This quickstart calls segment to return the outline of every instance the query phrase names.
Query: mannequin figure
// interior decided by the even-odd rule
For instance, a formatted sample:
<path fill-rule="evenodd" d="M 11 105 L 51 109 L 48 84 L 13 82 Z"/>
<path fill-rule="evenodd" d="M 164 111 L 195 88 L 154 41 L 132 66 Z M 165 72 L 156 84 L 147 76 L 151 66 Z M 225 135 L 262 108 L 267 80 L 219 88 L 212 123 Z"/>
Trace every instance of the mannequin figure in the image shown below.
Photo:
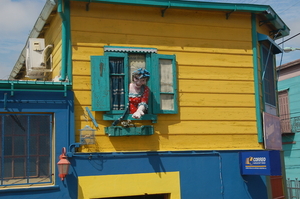
<path fill-rule="evenodd" d="M 142 115 L 144 115 L 148 107 L 148 101 L 150 90 L 146 84 L 150 77 L 150 73 L 145 69 L 140 68 L 132 73 L 132 81 L 129 85 L 129 111 L 133 118 L 138 119 L 140 119 Z"/>

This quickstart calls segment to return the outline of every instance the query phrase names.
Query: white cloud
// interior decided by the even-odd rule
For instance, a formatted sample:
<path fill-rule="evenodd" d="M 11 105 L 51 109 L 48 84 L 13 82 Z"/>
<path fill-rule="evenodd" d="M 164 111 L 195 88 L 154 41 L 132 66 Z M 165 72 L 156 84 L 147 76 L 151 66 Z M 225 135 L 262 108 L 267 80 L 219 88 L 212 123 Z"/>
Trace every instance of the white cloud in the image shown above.
<path fill-rule="evenodd" d="M 9 75 L 23 48 L 28 37 L 46 1 L 47 0 L 1 0 L 0 13 L 0 70 L 0 78 L 7 78 Z"/>
<path fill-rule="evenodd" d="M 29 34 L 37 18 L 41 11 L 41 9 L 45 3 L 45 0 L 25 0 L 17 1 L 5 0 L 1 0 L 0 15 L 0 25 L 1 29 L 0 36 L 4 36 L 12 38 L 16 36 L 15 35 L 19 34 L 23 34 L 27 32 Z"/>

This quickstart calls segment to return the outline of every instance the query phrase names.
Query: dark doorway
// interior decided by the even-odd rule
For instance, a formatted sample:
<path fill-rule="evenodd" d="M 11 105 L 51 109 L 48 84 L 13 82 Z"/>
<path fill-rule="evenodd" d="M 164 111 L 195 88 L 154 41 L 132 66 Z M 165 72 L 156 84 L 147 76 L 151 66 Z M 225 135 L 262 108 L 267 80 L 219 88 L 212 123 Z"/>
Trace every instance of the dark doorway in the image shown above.
<path fill-rule="evenodd" d="M 169 194 L 150 194 L 152 195 L 144 194 L 146 195 L 132 196 L 117 197 L 101 198 L 102 199 L 169 199 Z"/>

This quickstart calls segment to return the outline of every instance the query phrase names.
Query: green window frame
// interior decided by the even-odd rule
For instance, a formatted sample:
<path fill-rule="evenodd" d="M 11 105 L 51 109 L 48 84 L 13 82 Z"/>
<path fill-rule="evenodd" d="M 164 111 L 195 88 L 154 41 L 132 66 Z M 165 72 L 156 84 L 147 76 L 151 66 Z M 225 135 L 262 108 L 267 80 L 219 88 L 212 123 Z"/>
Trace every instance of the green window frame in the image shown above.
<path fill-rule="evenodd" d="M 259 44 L 260 42 L 260 53 L 261 61 L 260 59 L 261 68 L 261 72 L 262 90 L 263 96 L 262 96 L 264 104 L 264 111 L 273 115 L 277 115 L 277 85 L 276 81 L 277 81 L 276 75 L 275 54 L 282 53 L 282 49 L 269 37 L 268 36 L 263 34 L 257 33 Z"/>
<path fill-rule="evenodd" d="M 269 50 L 266 46 L 262 45 L 262 65 L 263 73 L 262 77 L 264 89 L 264 99 L 265 103 L 269 104 L 275 107 L 276 107 L 276 94 L 275 77 L 275 73 L 274 56 L 272 52 L 269 52 Z"/>
<path fill-rule="evenodd" d="M 149 97 L 148 106 L 148 112 L 140 120 L 151 120 L 155 122 L 157 119 L 157 114 L 178 114 L 177 89 L 177 78 L 176 55 L 170 55 L 156 54 L 156 49 L 150 48 L 117 47 L 105 46 L 104 56 L 91 56 L 91 73 L 92 95 L 92 111 L 105 111 L 106 113 L 103 117 L 104 120 L 114 120 L 119 118 L 124 112 L 124 110 L 113 110 L 112 99 L 112 94 L 111 79 L 112 75 L 116 75 L 123 79 L 124 77 L 124 89 L 125 107 L 128 102 L 128 87 L 131 78 L 129 62 L 129 56 L 134 55 L 143 55 L 145 58 L 145 68 L 149 71 L 151 75 L 147 85 L 150 89 L 151 93 Z M 123 60 L 124 66 L 123 74 L 112 74 L 110 70 L 110 61 L 114 59 L 119 59 Z M 125 116 L 133 120 L 135 120 L 129 115 Z"/>

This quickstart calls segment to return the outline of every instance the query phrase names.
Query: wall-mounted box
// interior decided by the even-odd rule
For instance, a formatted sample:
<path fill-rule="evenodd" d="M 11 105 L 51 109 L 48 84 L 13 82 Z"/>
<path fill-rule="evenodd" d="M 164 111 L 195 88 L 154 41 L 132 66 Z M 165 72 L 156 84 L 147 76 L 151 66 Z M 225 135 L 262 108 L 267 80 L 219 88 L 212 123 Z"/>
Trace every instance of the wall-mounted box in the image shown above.
<path fill-rule="evenodd" d="M 47 45 L 45 48 L 45 40 L 42 38 L 29 38 L 27 43 L 26 46 L 26 77 L 28 77 L 34 79 L 39 79 L 45 77 L 44 73 L 47 72 L 52 72 L 52 57 L 51 53 L 53 48 L 53 45 Z"/>

